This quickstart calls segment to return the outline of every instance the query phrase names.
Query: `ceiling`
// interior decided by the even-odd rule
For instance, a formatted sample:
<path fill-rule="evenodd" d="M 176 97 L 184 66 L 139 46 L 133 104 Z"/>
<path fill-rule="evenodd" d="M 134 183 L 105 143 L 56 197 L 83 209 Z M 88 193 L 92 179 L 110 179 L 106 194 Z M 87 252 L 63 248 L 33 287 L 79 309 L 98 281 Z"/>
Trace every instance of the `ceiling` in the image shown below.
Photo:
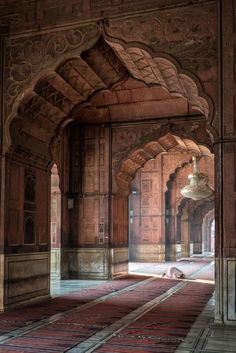
<path fill-rule="evenodd" d="M 191 78 L 179 72 L 172 62 L 164 58 L 153 57 L 143 49 L 135 47 L 123 48 L 120 44 L 108 42 L 101 37 L 94 46 L 80 55 L 72 58 L 62 63 L 56 69 L 46 73 L 42 72 L 41 78 L 37 81 L 32 90 L 25 95 L 19 105 L 16 118 L 12 121 L 10 129 L 13 146 L 21 145 L 22 149 L 27 149 L 29 145 L 34 146 L 36 141 L 45 151 L 50 142 L 55 138 L 59 127 L 70 121 L 75 121 L 81 124 L 99 124 L 119 122 L 145 120 L 145 119 L 187 115 L 200 113 L 207 117 L 209 113 L 209 109 L 207 101 L 199 95 L 197 86 Z"/>

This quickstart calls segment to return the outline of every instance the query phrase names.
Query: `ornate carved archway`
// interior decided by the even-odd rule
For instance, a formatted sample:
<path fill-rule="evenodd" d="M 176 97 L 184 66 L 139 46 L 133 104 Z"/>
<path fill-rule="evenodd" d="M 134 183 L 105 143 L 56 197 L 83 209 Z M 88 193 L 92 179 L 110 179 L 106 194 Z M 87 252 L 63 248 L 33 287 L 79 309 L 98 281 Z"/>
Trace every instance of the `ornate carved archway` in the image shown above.
<path fill-rule="evenodd" d="M 117 186 L 118 194 L 124 195 L 128 196 L 130 192 L 130 183 L 134 177 L 136 171 L 144 165 L 149 159 L 153 158 L 160 153 L 166 152 L 177 151 L 181 152 L 186 151 L 192 152 L 197 155 L 209 155 L 210 151 L 206 145 L 200 144 L 188 138 L 183 138 L 170 131 L 163 135 L 156 137 L 156 141 L 150 141 L 138 147 L 130 152 L 124 160 L 120 163 L 118 171 L 116 175 Z M 167 129 L 168 132 L 168 126 Z"/>
<path fill-rule="evenodd" d="M 155 58 L 149 51 L 137 46 L 124 47 L 101 36 L 93 47 L 66 60 L 52 69 L 48 69 L 40 74 L 28 90 L 18 97 L 16 113 L 9 116 L 6 126 L 8 138 L 5 142 L 5 152 L 7 152 L 7 166 L 10 175 L 14 175 L 16 169 L 21 177 L 19 184 L 24 185 L 23 175 L 26 164 L 30 165 L 35 170 L 40 201 L 37 206 L 36 233 L 40 250 L 47 249 L 49 237 L 48 226 L 49 205 L 47 191 L 50 183 L 49 170 L 53 159 L 57 161 L 56 154 L 60 154 L 60 133 L 69 122 L 75 122 L 75 133 L 83 129 L 84 137 L 92 125 L 96 131 L 93 144 L 85 139 L 76 144 L 81 135 L 74 135 L 74 150 L 81 151 L 88 158 L 81 165 L 78 157 L 76 161 L 79 170 L 75 185 L 79 177 L 87 182 L 87 189 L 73 189 L 66 178 L 60 174 L 62 184 L 62 207 L 64 214 L 62 225 L 66 245 L 70 245 L 70 220 L 75 221 L 73 238 L 76 248 L 65 253 L 72 261 L 68 260 L 62 272 L 67 276 L 85 274 L 78 265 L 77 256 L 89 262 L 88 269 L 92 268 L 90 275 L 105 278 L 117 276 L 127 271 L 127 204 L 129 189 L 129 184 L 135 173 L 146 161 L 161 152 L 175 149 L 184 150 L 189 149 L 202 154 L 210 143 L 209 135 L 201 144 L 189 140 L 187 132 L 179 131 L 179 123 L 175 125 L 169 122 L 169 118 L 179 117 L 182 122 L 190 121 L 189 127 L 194 141 L 201 141 L 199 137 L 206 126 L 206 121 L 211 115 L 207 99 L 201 91 L 198 84 L 185 73 L 181 73 L 171 60 L 164 58 Z M 128 147 L 125 151 L 126 158 L 113 160 L 113 135 L 115 128 L 120 124 L 124 126 L 128 119 L 129 124 L 143 124 L 144 139 L 139 146 L 128 141 Z M 97 148 L 100 152 L 95 164 L 101 169 L 92 169 L 90 157 Z M 93 183 L 97 189 L 90 187 L 89 172 L 95 180 L 97 174 L 102 176 L 99 182 Z M 67 201 L 73 193 L 75 209 L 70 212 Z M 146 124 L 151 124 L 156 133 L 151 139 Z M 64 161 L 68 162 L 72 150 L 68 148 L 64 156 Z M 19 206 L 19 215 L 23 221 L 26 210 Z M 10 177 L 7 191 L 11 188 L 10 183 L 16 180 Z M 25 243 L 19 240 L 23 252 L 25 248 Z M 45 251 L 45 264 L 50 253 Z M 69 134 L 64 144 L 69 145 Z M 96 248 L 94 252 L 90 251 L 91 247 Z M 45 269 L 45 278 L 49 275 Z"/>
<path fill-rule="evenodd" d="M 106 123 L 128 120 L 137 120 L 161 116 L 201 114 L 210 120 L 212 113 L 211 101 L 202 91 L 200 83 L 192 78 L 173 63 L 171 58 L 155 57 L 148 48 L 126 45 L 122 42 L 112 41 L 107 37 L 102 37 L 89 49 L 64 61 L 52 70 L 48 69 L 42 72 L 32 80 L 32 84 L 22 93 L 15 100 L 12 111 L 6 122 L 6 133 L 5 150 L 10 146 L 14 149 L 19 148 L 28 151 L 27 145 L 37 145 L 34 151 L 40 150 L 46 161 L 50 159 L 50 150 L 46 150 L 45 145 L 49 146 L 58 134 L 61 125 L 63 127 L 69 122 L 73 120 L 81 124 Z"/>

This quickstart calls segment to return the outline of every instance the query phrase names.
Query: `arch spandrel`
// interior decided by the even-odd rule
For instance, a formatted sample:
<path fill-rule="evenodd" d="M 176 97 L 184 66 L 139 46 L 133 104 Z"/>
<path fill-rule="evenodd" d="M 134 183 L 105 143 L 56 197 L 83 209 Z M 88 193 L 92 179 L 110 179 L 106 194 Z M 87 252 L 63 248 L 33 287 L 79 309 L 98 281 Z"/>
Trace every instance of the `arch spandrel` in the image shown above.
<path fill-rule="evenodd" d="M 132 77 L 144 82 L 148 85 L 160 85 L 169 92 L 178 96 L 186 98 L 189 102 L 191 104 L 207 118 L 210 116 L 209 101 L 202 95 L 200 82 L 195 77 L 195 80 L 186 73 L 182 73 L 180 68 L 171 61 L 163 57 L 156 57 L 144 49 L 131 47 L 129 46 L 124 47 L 120 44 L 107 41 L 115 51 L 124 65 L 125 65 Z"/>

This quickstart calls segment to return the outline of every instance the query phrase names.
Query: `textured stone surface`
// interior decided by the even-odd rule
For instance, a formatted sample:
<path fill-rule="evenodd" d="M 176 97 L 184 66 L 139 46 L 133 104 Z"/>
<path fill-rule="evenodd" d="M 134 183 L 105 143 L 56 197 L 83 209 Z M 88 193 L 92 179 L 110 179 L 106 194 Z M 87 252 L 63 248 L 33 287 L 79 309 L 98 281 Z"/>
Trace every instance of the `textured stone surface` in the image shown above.
<path fill-rule="evenodd" d="M 191 156 L 197 152 L 196 147 L 191 154 L 188 149 L 179 153 L 173 149 L 168 153 L 164 153 L 157 155 L 155 159 L 149 161 L 141 168 L 136 172 L 135 177 L 131 184 L 131 192 L 129 198 L 129 233 L 130 255 L 131 260 L 138 261 L 160 261 L 165 259 L 165 254 L 173 258 L 177 257 L 190 256 L 190 243 L 192 247 L 191 253 L 202 253 L 202 229 L 203 219 L 210 209 L 214 209 L 214 200 L 210 200 L 194 201 L 188 200 L 182 196 L 180 192 L 183 187 L 188 184 L 188 175 L 192 173 Z M 212 155 L 208 152 L 209 156 L 202 156 L 199 163 L 201 172 L 207 175 L 209 179 L 209 184 L 214 190 L 214 160 Z M 168 244 L 172 244 L 172 256 L 165 248 Z M 163 190 L 166 191 L 165 203 L 163 200 Z M 178 243 L 181 247 L 182 251 L 177 249 Z M 187 147 L 190 148 L 189 142 Z M 150 248 L 152 243 L 153 249 Z"/>
<path fill-rule="evenodd" d="M 0 56 L 2 92 L 0 99 L 1 109 L 1 232 L 0 244 L 2 253 L 16 254 L 48 252 L 49 248 L 50 181 L 49 172 L 53 163 L 57 163 L 60 180 L 62 216 L 62 248 L 81 246 L 103 248 L 127 246 L 128 212 L 128 198 L 131 183 L 138 169 L 159 153 L 177 148 L 182 152 L 183 145 L 191 152 L 205 154 L 209 147 L 216 156 L 216 257 L 217 261 L 216 292 L 216 318 L 230 324 L 235 314 L 227 304 L 234 295 L 235 286 L 224 292 L 224 288 L 228 272 L 223 258 L 232 259 L 236 258 L 235 221 L 235 19 L 235 1 L 203 1 L 167 0 L 129 1 L 115 0 L 85 1 L 79 0 L 57 1 L 5 1 L 0 4 L 1 23 Z M 172 170 L 167 179 L 173 190 L 177 188 L 178 171 Z M 68 265 L 62 253 L 62 276 L 68 276 Z M 91 132 L 84 124 L 89 124 L 95 131 L 94 137 L 82 135 Z M 74 198 L 74 209 L 68 209 L 68 198 Z M 196 225 L 199 228 L 200 211 L 195 209 Z M 166 245 L 170 248 L 177 249 L 170 236 Z M 173 210 L 175 197 L 169 193 L 169 204 Z M 80 125 L 78 138 L 75 125 L 67 126 L 72 121 Z M 173 234 L 174 222 L 170 222 L 167 233 Z M 199 247 L 200 239 L 196 239 L 195 246 Z M 101 128 L 92 124 L 105 124 Z M 190 248 L 184 244 L 185 252 Z M 173 175 L 177 180 L 172 183 Z M 185 213 L 184 220 L 189 219 Z"/>
<path fill-rule="evenodd" d="M 30 300 L 38 299 L 38 297 L 48 297 L 50 289 L 49 288 L 50 255 L 49 253 L 48 253 L 36 253 L 32 254 L 27 254 L 9 255 L 5 256 L 5 280 L 7 284 L 4 289 L 5 296 L 5 300 L 4 305 L 10 307 L 14 306 L 21 302 L 26 302 Z"/>
<path fill-rule="evenodd" d="M 108 269 L 109 265 L 108 258 L 108 250 L 99 248 L 90 249 L 83 248 L 81 249 L 72 249 L 66 251 L 68 259 L 69 266 L 69 270 L 70 278 L 91 278 L 102 279 L 108 277 Z"/>

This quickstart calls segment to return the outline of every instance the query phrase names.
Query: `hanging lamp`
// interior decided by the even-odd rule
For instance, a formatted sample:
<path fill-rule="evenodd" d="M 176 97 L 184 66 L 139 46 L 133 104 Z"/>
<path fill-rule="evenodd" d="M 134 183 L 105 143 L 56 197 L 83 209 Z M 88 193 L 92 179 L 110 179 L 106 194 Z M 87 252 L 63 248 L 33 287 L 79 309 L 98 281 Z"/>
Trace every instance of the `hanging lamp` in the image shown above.
<path fill-rule="evenodd" d="M 213 193 L 213 191 L 209 186 L 207 183 L 208 179 L 207 175 L 204 174 L 200 172 L 198 163 L 199 161 L 197 157 L 193 156 L 192 158 L 193 164 L 193 173 L 188 175 L 188 179 L 190 180 L 190 184 L 186 186 L 181 189 L 181 193 L 184 197 L 193 199 L 194 200 L 198 200 L 210 197 Z"/>

